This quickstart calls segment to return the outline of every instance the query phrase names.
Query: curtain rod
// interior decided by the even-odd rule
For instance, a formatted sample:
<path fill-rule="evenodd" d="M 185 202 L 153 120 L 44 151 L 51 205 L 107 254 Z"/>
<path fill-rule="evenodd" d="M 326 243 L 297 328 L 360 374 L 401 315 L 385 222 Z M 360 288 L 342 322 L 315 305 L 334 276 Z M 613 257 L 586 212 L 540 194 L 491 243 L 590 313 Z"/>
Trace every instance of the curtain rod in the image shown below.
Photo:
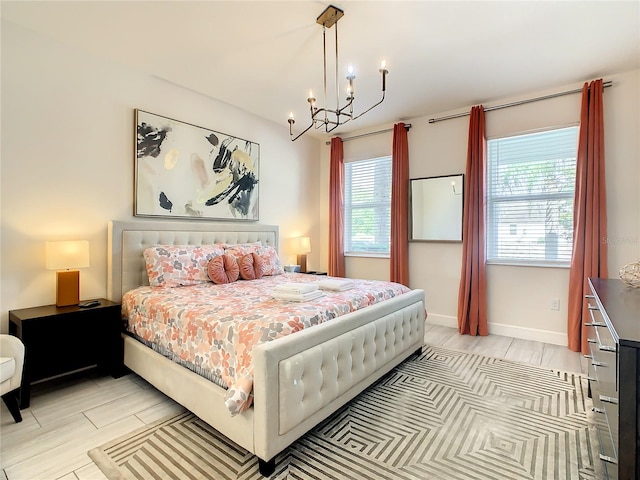
<path fill-rule="evenodd" d="M 378 131 L 371 132 L 354 136 L 350 137 L 342 138 L 343 142 L 359 138 L 368 136 L 373 135 L 390 132 L 393 131 L 393 128 L 388 128 L 390 129 L 386 129 Z M 407 131 L 411 129 L 412 124 L 405 124 L 405 128 Z M 326 145 L 330 145 L 331 141 L 326 141 L 325 143 Z"/>
<path fill-rule="evenodd" d="M 484 109 L 485 112 L 511 107 L 553 98 L 577 93 L 581 93 L 583 88 L 576 89 L 562 92 L 547 95 L 530 99 L 518 101 L 506 104 L 489 107 Z M 428 123 L 435 123 L 441 121 L 468 116 L 471 112 L 464 112 L 441 117 L 429 119 Z M 603 89 L 612 86 L 612 81 L 603 82 Z"/>

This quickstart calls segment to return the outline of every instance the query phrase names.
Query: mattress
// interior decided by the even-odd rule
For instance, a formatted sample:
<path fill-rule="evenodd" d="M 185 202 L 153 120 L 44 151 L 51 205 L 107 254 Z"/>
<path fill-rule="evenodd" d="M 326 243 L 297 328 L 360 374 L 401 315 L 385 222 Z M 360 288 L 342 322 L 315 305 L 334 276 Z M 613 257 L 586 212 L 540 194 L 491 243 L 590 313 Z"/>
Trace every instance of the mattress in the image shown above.
<path fill-rule="evenodd" d="M 218 285 L 209 283 L 173 288 L 143 286 L 125 293 L 122 300 L 122 310 L 126 331 L 161 353 L 185 365 L 209 379 L 219 379 L 218 383 L 227 388 L 225 403 L 231 414 L 235 415 L 249 408 L 252 402 L 253 374 L 253 347 L 282 337 L 408 292 L 408 288 L 398 283 L 368 280 L 352 280 L 354 287 L 343 291 L 324 290 L 321 297 L 307 301 L 294 302 L 271 297 L 278 285 L 294 283 L 307 284 L 331 280 L 331 277 L 292 273 L 280 275 L 264 277 L 258 280 L 240 281 Z"/>

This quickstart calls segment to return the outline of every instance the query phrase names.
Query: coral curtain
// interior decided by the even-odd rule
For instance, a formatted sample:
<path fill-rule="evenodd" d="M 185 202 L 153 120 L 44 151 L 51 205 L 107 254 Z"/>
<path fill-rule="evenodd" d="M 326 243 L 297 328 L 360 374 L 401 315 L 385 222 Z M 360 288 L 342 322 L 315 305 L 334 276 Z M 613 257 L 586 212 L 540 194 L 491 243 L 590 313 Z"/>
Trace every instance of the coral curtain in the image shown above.
<path fill-rule="evenodd" d="M 574 351 L 582 351 L 585 355 L 589 351 L 584 323 L 590 321 L 585 295 L 589 293 L 588 277 L 599 277 L 606 278 L 608 274 L 607 256 L 608 250 L 606 240 L 607 231 L 604 142 L 603 97 L 603 81 L 599 79 L 583 85 L 577 158 L 574 209 L 573 251 L 570 269 L 568 311 L 568 347 Z"/>
<path fill-rule="evenodd" d="M 344 244 L 344 166 L 343 143 L 342 138 L 336 137 L 331 139 L 330 174 L 329 197 L 330 218 L 329 223 L 329 258 L 328 273 L 330 276 L 345 277 Z"/>
<path fill-rule="evenodd" d="M 486 153 L 485 114 L 483 106 L 474 106 L 471 111 L 470 116 L 464 202 L 463 246 L 462 266 L 458 300 L 458 329 L 460 334 L 480 335 L 484 336 L 488 335 L 486 289 L 485 214 L 485 165 Z"/>
<path fill-rule="evenodd" d="M 407 130 L 404 123 L 394 125 L 393 136 L 392 163 L 391 223 L 390 252 L 390 281 L 399 283 L 408 286 L 409 282 L 408 241 L 409 166 Z"/>

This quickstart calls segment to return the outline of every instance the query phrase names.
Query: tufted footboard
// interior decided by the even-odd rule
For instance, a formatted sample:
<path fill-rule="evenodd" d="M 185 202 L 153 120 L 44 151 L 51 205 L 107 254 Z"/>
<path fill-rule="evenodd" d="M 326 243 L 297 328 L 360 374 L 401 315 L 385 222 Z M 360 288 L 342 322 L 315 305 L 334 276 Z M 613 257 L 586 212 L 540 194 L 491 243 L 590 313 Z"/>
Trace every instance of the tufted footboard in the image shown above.
<path fill-rule="evenodd" d="M 349 315 L 261 346 L 255 352 L 254 407 L 254 453 L 262 459 L 269 460 L 313 427 L 407 358 L 424 344 L 424 291 L 415 290 L 388 301 L 372 306 Z"/>

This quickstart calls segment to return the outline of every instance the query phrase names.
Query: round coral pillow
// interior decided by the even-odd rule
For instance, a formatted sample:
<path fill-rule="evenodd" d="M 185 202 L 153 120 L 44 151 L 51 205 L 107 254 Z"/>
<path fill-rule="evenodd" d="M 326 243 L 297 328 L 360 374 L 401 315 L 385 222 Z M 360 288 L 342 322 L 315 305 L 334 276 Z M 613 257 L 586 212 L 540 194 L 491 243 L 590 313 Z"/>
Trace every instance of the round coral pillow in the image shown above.
<path fill-rule="evenodd" d="M 225 254 L 214 257 L 210 260 L 207 266 L 207 273 L 212 282 L 219 284 L 231 283 L 237 280 L 240 272 L 237 260 L 231 255 Z"/>
<path fill-rule="evenodd" d="M 264 274 L 265 264 L 262 258 L 255 253 L 248 253 L 239 258 L 238 261 L 240 273 L 240 277 L 245 280 L 252 280 L 262 278 L 263 274 Z"/>

